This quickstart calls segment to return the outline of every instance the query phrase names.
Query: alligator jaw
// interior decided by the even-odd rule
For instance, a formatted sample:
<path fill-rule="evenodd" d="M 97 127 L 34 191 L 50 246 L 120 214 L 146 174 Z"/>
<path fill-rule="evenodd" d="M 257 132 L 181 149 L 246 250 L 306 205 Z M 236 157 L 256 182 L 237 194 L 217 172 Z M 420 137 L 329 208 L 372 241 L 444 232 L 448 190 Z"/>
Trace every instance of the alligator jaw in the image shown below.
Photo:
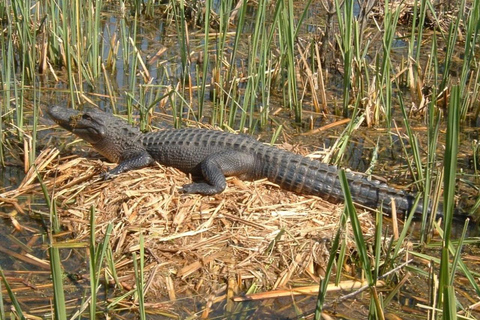
<path fill-rule="evenodd" d="M 77 110 L 64 108 L 57 106 L 50 106 L 46 111 L 49 116 L 59 125 L 63 128 L 71 132 L 73 131 L 74 127 L 74 122 L 76 118 L 81 117 L 81 113 Z"/>
<path fill-rule="evenodd" d="M 113 115 L 100 110 L 93 109 L 86 112 L 82 112 L 58 106 L 50 106 L 47 110 L 47 114 L 59 125 L 92 145 L 94 149 L 107 158 L 110 162 L 117 162 L 128 161 L 146 153 L 145 148 L 141 143 L 142 134 L 138 128 L 131 127 L 126 121 Z M 153 162 L 150 156 L 140 159 L 146 162 Z M 118 170 L 113 173 L 118 173 L 122 171 Z M 129 163 L 128 169 L 132 167 Z M 124 163 L 121 168 L 125 167 Z"/>
<path fill-rule="evenodd" d="M 47 110 L 47 114 L 61 127 L 73 133 L 79 137 L 92 144 L 96 143 L 103 138 L 105 131 L 103 124 L 96 120 L 96 118 L 92 117 L 87 113 L 82 113 L 77 110 L 64 108 L 57 106 L 50 106 Z"/>

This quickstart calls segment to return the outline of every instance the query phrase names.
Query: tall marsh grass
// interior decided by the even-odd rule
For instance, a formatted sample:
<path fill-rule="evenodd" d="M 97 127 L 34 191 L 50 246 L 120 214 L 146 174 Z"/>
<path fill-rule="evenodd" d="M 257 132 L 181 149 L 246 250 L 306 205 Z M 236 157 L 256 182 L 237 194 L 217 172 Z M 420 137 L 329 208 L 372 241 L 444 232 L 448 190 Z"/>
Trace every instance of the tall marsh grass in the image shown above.
<path fill-rule="evenodd" d="M 354 36 L 354 27 L 355 25 L 353 8 L 355 3 L 351 1 L 342 2 L 338 0 L 335 0 L 335 8 L 337 15 L 337 21 L 339 25 L 339 33 L 337 41 L 338 45 L 339 45 L 342 57 L 344 70 L 343 81 L 343 92 L 344 94 L 342 99 L 343 103 L 343 115 L 346 119 L 349 115 L 350 97 L 351 86 L 350 83 L 353 69 L 353 58 L 354 50 L 352 49 Z"/>
<path fill-rule="evenodd" d="M 163 113 L 174 128 L 204 122 L 230 130 L 253 132 L 272 125 L 272 143 L 292 124 L 304 124 L 306 111 L 330 122 L 339 120 L 334 110 L 336 101 L 341 101 L 341 116 L 351 118 L 333 144 L 331 152 L 324 161 L 343 165 L 346 151 L 362 126 L 385 128 L 392 146 L 392 135 L 398 134 L 408 178 L 413 181 L 425 209 L 421 224 L 420 238 L 413 248 L 415 257 L 428 258 L 439 265 L 439 288 L 432 296 L 431 307 L 442 309 L 444 318 L 455 318 L 459 302 L 455 294 L 454 274 L 462 271 L 475 292 L 480 293 L 474 277 L 459 257 L 465 236 L 457 242 L 451 240 L 459 135 L 467 118 L 475 121 L 480 113 L 479 94 L 478 36 L 480 29 L 480 1 L 472 1 L 470 8 L 465 0 L 456 3 L 448 19 L 442 20 L 431 1 L 415 1 L 411 9 L 413 16 L 409 23 L 400 25 L 404 8 L 388 0 L 373 13 L 370 6 L 361 20 L 354 1 L 329 0 L 327 13 L 315 7 L 317 25 L 308 20 L 313 1 L 205 1 L 203 23 L 193 23 L 187 16 L 194 5 L 188 1 L 118 1 L 119 11 L 112 14 L 103 10 L 111 3 L 102 0 L 80 1 L 0 1 L 0 100 L 0 165 L 5 166 L 7 154 L 20 154 L 10 136 L 21 144 L 27 166 L 34 163 L 43 105 L 54 101 L 76 108 L 94 104 L 127 115 L 130 123 L 139 122 L 141 129 L 147 131 L 156 126 L 151 120 Z M 385 298 L 375 290 L 378 280 L 401 265 L 413 221 L 413 215 L 407 216 L 399 236 L 382 238 L 383 225 L 380 215 L 376 217 L 377 229 L 370 248 L 361 233 L 347 186 L 341 173 L 347 201 L 332 247 L 325 278 L 320 283 L 315 317 L 319 320 L 326 298 L 326 287 L 336 265 L 335 281 L 339 282 L 343 275 L 342 268 L 347 258 L 346 239 L 341 236 L 350 222 L 358 250 L 358 263 L 368 283 L 370 318 L 384 318 L 383 311 L 400 287 Z M 92 207 L 89 246 L 90 290 L 73 317 L 87 313 L 91 319 L 99 313 L 97 295 L 102 279 L 109 274 L 118 286 L 113 252 L 108 243 L 110 226 L 104 240 L 96 245 L 94 211 Z M 66 318 L 62 263 L 53 234 L 49 234 L 48 243 L 55 294 L 52 302 L 55 316 L 60 319 Z M 131 297 L 137 302 L 141 318 L 145 317 L 147 307 L 143 295 L 144 249 L 141 237 L 140 254 L 132 259 L 136 280 L 136 289 L 112 300 L 106 309 L 115 309 L 124 298 Z M 434 241 L 431 233 L 433 229 L 443 235 L 440 260 L 420 252 Z M 426 208 L 437 209 L 443 180 L 445 214 L 442 231 Z M 3 285 L 19 318 L 26 317 L 0 268 Z M 59 231 L 60 223 L 52 203 L 50 216 L 53 232 Z M 271 110 L 278 107 L 287 110 L 292 118 L 276 118 Z M 444 157 L 438 151 L 445 125 L 447 129 Z M 413 129 L 420 124 L 426 127 L 427 139 Z M 426 31 L 426 17 L 434 17 L 434 29 Z M 406 43 L 406 48 L 398 58 L 397 41 Z M 5 317 L 4 296 L 0 296 L 0 316 Z M 322 114 L 315 101 L 317 94 L 323 98 Z M 149 28 L 166 30 L 150 38 Z M 411 266 L 410 270 L 423 277 L 429 275 Z M 168 45 L 163 52 L 158 43 Z M 333 57 L 335 61 L 325 61 L 326 57 Z M 453 77 L 453 69 L 461 71 Z"/>

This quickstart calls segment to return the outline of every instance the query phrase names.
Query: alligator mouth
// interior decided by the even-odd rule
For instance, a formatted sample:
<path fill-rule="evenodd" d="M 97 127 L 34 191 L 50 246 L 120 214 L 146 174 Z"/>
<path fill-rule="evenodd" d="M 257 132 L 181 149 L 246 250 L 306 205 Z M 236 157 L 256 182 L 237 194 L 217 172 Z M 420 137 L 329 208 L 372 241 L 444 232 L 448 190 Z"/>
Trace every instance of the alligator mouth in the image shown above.
<path fill-rule="evenodd" d="M 81 115 L 79 111 L 71 109 L 67 109 L 57 106 L 50 106 L 46 111 L 47 113 L 57 124 L 70 131 L 72 131 L 78 122 L 79 116 L 81 119 Z"/>
<path fill-rule="evenodd" d="M 58 125 L 67 130 L 73 133 L 83 139 L 91 143 L 94 143 L 98 142 L 103 134 L 102 127 L 101 125 L 96 123 L 88 116 L 76 110 L 63 108 L 58 106 L 52 106 L 47 109 L 47 113 Z"/>

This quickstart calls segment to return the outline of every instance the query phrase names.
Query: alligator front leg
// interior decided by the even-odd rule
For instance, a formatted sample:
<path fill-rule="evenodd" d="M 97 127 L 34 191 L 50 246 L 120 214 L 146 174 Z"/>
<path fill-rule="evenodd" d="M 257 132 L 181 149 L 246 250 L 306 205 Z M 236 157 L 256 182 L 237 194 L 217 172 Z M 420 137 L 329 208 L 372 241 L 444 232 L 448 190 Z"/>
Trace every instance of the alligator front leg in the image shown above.
<path fill-rule="evenodd" d="M 196 182 L 184 185 L 182 189 L 184 193 L 208 195 L 218 194 L 224 191 L 226 187 L 226 176 L 242 176 L 247 178 L 254 175 L 255 165 L 255 156 L 238 151 L 232 150 L 228 150 L 222 152 L 214 153 L 203 160 L 199 165 L 201 174 L 202 182 Z"/>
<path fill-rule="evenodd" d="M 150 165 L 154 163 L 154 160 L 146 150 L 145 152 L 133 155 L 123 160 L 113 169 L 107 172 L 103 175 L 103 179 L 108 180 L 106 179 L 111 179 L 120 173 L 135 169 L 139 169 Z"/>

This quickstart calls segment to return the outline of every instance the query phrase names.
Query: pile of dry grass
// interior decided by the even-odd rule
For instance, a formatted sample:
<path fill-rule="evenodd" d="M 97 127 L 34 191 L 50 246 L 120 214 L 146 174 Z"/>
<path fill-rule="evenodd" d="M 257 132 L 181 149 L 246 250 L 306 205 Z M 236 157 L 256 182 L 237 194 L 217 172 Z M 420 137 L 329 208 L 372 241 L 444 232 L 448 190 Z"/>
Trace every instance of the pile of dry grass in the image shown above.
<path fill-rule="evenodd" d="M 74 156 L 58 159 L 57 151 L 47 150 L 37 159 L 43 181 L 56 200 L 61 221 L 64 227 L 71 231 L 76 241 L 88 243 L 90 209 L 94 207 L 97 239 L 102 239 L 108 224 L 113 224 L 111 243 L 115 256 L 116 267 L 120 282 L 127 290 L 135 284 L 131 252 L 139 251 L 139 236 L 143 234 L 146 251 L 147 298 L 166 294 L 171 299 L 189 294 L 210 294 L 218 298 L 224 296 L 227 290 L 234 294 L 241 294 L 253 283 L 263 291 L 299 284 L 317 283 L 328 257 L 329 241 L 335 233 L 343 206 L 333 205 L 317 197 L 299 195 L 282 190 L 267 181 L 245 182 L 230 178 L 227 190 L 221 194 L 209 197 L 182 194 L 178 188 L 190 181 L 188 177 L 174 169 L 159 166 L 130 171 L 108 181 L 99 179 L 101 172 L 111 168 L 99 160 L 91 160 Z M 26 182 L 18 189 L 2 196 L 6 198 L 40 189 L 27 174 Z M 362 213 L 360 217 L 365 235 L 372 234 L 374 227 L 370 213 Z M 354 246 L 353 240 L 349 240 L 349 245 Z"/>

